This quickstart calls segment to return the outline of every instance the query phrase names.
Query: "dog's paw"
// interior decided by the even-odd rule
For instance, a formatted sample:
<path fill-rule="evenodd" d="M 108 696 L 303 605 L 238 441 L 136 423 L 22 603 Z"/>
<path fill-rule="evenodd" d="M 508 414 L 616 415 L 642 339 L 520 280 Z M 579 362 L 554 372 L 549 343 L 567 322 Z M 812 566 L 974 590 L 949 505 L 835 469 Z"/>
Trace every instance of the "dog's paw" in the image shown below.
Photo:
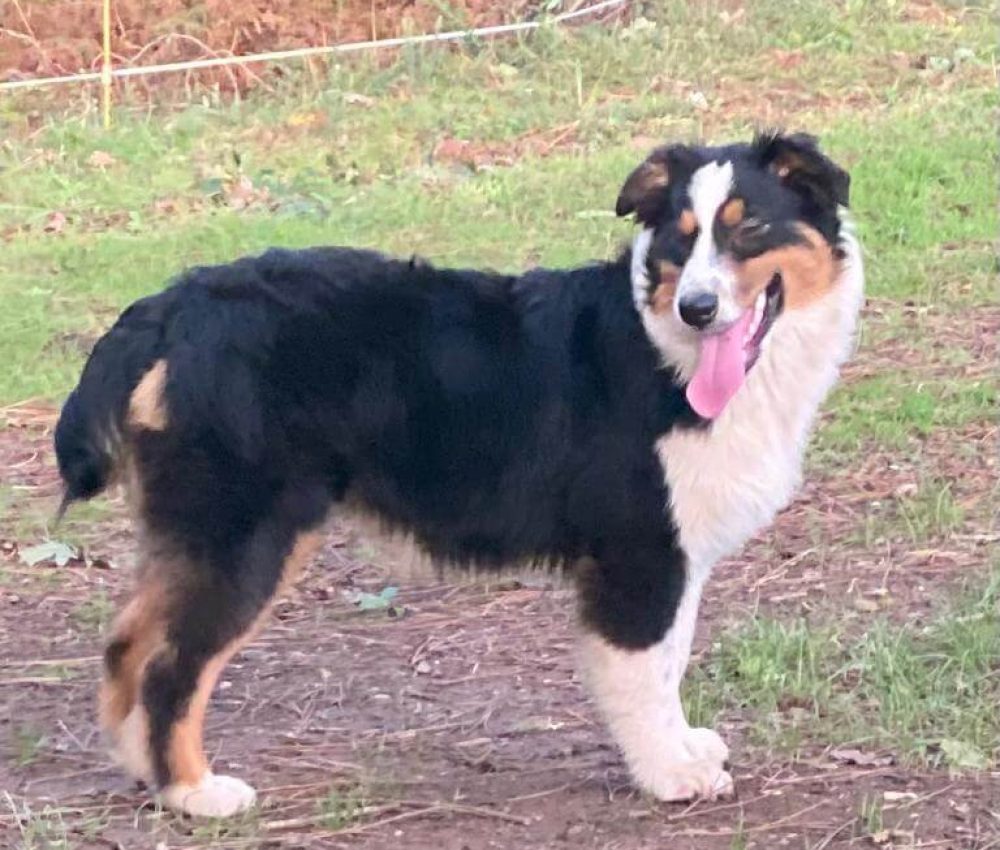
<path fill-rule="evenodd" d="M 730 751 L 721 737 L 711 729 L 687 728 L 679 731 L 669 751 L 658 758 L 651 758 L 649 753 L 645 754 L 640 763 L 632 766 L 633 778 L 643 790 L 663 801 L 686 801 L 698 798 L 710 800 L 732 796 L 734 792 L 733 778 L 724 768 Z"/>
<path fill-rule="evenodd" d="M 701 760 L 697 761 L 669 762 L 660 765 L 655 772 L 644 776 L 636 775 L 635 779 L 642 789 L 664 802 L 700 799 L 712 800 L 732 796 L 734 792 L 734 785 L 732 777 L 719 762 L 712 760 Z"/>
<path fill-rule="evenodd" d="M 193 816 L 219 818 L 232 816 L 253 806 L 256 800 L 256 792 L 250 785 L 235 777 L 207 773 L 197 784 L 175 783 L 164 789 L 160 795 L 163 804 L 170 809 Z"/>
<path fill-rule="evenodd" d="M 690 760 L 699 760 L 716 761 L 721 765 L 725 763 L 729 756 L 729 749 L 723 740 L 714 730 L 707 728 L 688 728 L 682 734 L 680 743 Z"/>

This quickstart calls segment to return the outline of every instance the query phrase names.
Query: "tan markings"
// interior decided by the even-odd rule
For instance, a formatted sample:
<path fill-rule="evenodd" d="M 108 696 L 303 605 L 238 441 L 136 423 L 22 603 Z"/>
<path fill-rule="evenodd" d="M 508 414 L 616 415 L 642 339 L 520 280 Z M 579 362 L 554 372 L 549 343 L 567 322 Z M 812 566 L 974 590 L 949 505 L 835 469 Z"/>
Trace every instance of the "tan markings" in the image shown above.
<path fill-rule="evenodd" d="M 299 533 L 291 550 L 285 559 L 279 584 L 275 594 L 276 597 L 282 595 L 301 575 L 304 570 L 321 546 L 326 536 L 322 529 Z"/>
<path fill-rule="evenodd" d="M 205 664 L 199 676 L 195 690 L 190 699 L 185 716 L 173 725 L 167 751 L 167 759 L 171 784 L 178 783 L 197 784 L 209 769 L 203 746 L 203 733 L 206 710 L 216 682 L 231 658 L 254 637 L 263 625 L 275 599 L 297 579 L 324 539 L 324 535 L 320 530 L 300 533 L 284 561 L 280 577 L 272 596 L 246 631 L 224 647 Z"/>
<path fill-rule="evenodd" d="M 660 162 L 647 162 L 641 168 L 641 186 L 643 190 L 648 191 L 665 186 L 669 183 L 669 175 L 668 170 L 665 164 Z"/>
<path fill-rule="evenodd" d="M 745 213 L 745 202 L 740 198 L 733 198 L 725 204 L 721 211 L 720 216 L 722 223 L 728 227 L 733 227 L 742 221 Z"/>
<path fill-rule="evenodd" d="M 805 240 L 805 244 L 783 246 L 739 264 L 736 269 L 738 283 L 737 298 L 746 307 L 751 306 L 759 294 L 769 283 L 776 272 L 780 272 L 783 280 L 785 309 L 799 309 L 807 306 L 831 291 L 838 276 L 838 267 L 830 246 L 817 231 L 805 225 L 799 225 L 798 229 Z"/>
<path fill-rule="evenodd" d="M 693 235 L 697 229 L 697 219 L 694 213 L 691 209 L 685 209 L 680 215 L 678 221 L 678 229 L 680 233 L 686 236 Z"/>
<path fill-rule="evenodd" d="M 150 658 L 162 644 L 165 632 L 166 598 L 163 586 L 158 582 L 149 582 L 139 589 L 117 617 L 112 630 L 110 642 L 122 641 L 127 643 L 119 659 L 115 675 L 105 669 L 99 693 L 99 715 L 102 727 L 113 734 L 128 715 L 138 698 L 143 671 Z"/>
<path fill-rule="evenodd" d="M 141 700 L 141 684 L 145 669 L 150 660 L 163 645 L 165 636 L 167 598 L 163 582 L 146 578 L 140 573 L 140 586 L 115 620 L 108 646 L 119 643 L 122 647 L 113 671 L 105 665 L 98 695 L 98 713 L 100 725 L 107 736 L 112 756 L 130 775 L 147 782 L 152 781 L 152 770 L 150 760 L 148 719 Z"/>
<path fill-rule="evenodd" d="M 771 169 L 782 181 L 794 172 L 801 170 L 806 167 L 807 163 L 806 159 L 798 152 L 791 150 L 785 150 L 771 163 Z"/>
<path fill-rule="evenodd" d="M 145 374 L 132 393 L 129 405 L 129 424 L 149 430 L 162 431 L 166 429 L 168 421 L 164 392 L 167 375 L 167 361 L 160 358 Z"/>
<path fill-rule="evenodd" d="M 669 174 L 666 166 L 663 162 L 647 160 L 641 164 L 630 174 L 622 188 L 616 206 L 616 211 L 620 216 L 634 211 L 646 197 L 656 190 L 669 184 Z"/>
<path fill-rule="evenodd" d="M 680 275 L 680 269 L 672 263 L 662 260 L 658 265 L 658 284 L 650 297 L 650 308 L 653 313 L 660 315 L 671 311 Z"/>

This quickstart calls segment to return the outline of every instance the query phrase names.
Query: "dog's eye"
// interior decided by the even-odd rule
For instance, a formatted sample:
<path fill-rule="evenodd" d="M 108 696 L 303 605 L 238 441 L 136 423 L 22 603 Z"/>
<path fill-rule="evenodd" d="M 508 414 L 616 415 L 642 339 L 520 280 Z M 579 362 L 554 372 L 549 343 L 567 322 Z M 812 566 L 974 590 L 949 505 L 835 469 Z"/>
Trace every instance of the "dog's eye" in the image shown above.
<path fill-rule="evenodd" d="M 766 233 L 770 228 L 770 224 L 758 218 L 748 218 L 743 220 L 737 230 L 738 233 L 749 235 Z"/>
<path fill-rule="evenodd" d="M 759 219 L 751 218 L 746 219 L 733 231 L 732 236 L 734 240 L 742 243 L 751 242 L 766 235 L 770 229 L 770 224 Z"/>
<path fill-rule="evenodd" d="M 744 256 L 751 256 L 764 249 L 767 242 L 767 236 L 771 228 L 770 223 L 753 218 L 747 218 L 737 227 L 733 229 L 729 235 L 728 242 L 729 249 L 736 254 Z"/>

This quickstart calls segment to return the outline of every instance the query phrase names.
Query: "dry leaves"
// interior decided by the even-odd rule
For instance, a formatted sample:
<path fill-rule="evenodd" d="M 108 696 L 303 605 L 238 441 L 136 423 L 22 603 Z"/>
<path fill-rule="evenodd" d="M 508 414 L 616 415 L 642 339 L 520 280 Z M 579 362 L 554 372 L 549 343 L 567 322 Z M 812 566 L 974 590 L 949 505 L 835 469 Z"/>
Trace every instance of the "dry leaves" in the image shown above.
<path fill-rule="evenodd" d="M 117 164 L 116 158 L 107 152 L 100 150 L 95 150 L 87 159 L 87 165 L 93 168 L 103 170 Z"/>
<path fill-rule="evenodd" d="M 46 218 L 45 224 L 43 226 L 43 232 L 51 234 L 57 234 L 62 233 L 68 223 L 68 219 L 66 215 L 60 211 L 52 211 Z"/>
<path fill-rule="evenodd" d="M 830 752 L 830 757 L 837 761 L 847 764 L 851 764 L 863 767 L 881 767 L 893 765 L 896 758 L 891 754 L 882 754 L 866 752 L 856 749 L 835 749 Z"/>

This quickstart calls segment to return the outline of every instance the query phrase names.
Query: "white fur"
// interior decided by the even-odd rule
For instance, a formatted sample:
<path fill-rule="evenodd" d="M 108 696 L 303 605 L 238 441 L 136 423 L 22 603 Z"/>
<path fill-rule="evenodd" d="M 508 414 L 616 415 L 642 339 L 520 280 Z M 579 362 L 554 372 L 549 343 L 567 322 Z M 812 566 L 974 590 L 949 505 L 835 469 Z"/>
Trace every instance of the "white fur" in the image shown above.
<path fill-rule="evenodd" d="M 615 648 L 593 634 L 582 638 L 583 672 L 638 785 L 662 799 L 686 799 L 695 796 L 714 797 L 732 792 L 732 778 L 723 770 L 728 749 L 712 730 L 691 729 L 685 720 L 678 690 L 690 656 L 701 589 L 714 562 L 739 548 L 786 505 L 798 483 L 806 440 L 819 406 L 836 379 L 839 366 L 849 353 L 863 294 L 863 272 L 860 249 L 843 212 L 845 257 L 837 282 L 828 294 L 808 307 L 780 316 L 766 338 L 759 358 L 736 395 L 708 429 L 670 432 L 655 445 L 670 492 L 670 509 L 688 560 L 685 590 L 672 627 L 660 643 L 638 653 Z M 639 297 L 635 301 L 648 334 L 668 364 L 685 379 L 693 372 L 698 357 L 698 338 L 672 313 L 656 316 Z M 645 268 L 652 232 L 643 231 L 634 242 L 632 264 L 634 292 L 649 288 Z M 710 205 L 703 194 L 701 213 Z"/>
<path fill-rule="evenodd" d="M 731 265 L 718 250 L 713 234 L 713 226 L 719 210 L 731 195 L 733 188 L 733 167 L 731 162 L 717 163 L 712 161 L 695 171 L 690 181 L 689 188 L 693 211 L 699 227 L 691 253 L 681 272 L 674 304 L 675 316 L 680 323 L 678 305 L 682 299 L 700 293 L 714 293 L 720 302 L 714 324 L 721 326 L 734 322 L 744 311 L 735 298 L 736 275 Z"/>
<path fill-rule="evenodd" d="M 649 307 L 649 291 L 650 282 L 646 268 L 646 262 L 655 232 L 653 228 L 644 228 L 636 236 L 633 242 L 630 267 L 633 297 L 634 302 L 639 310 Z"/>
<path fill-rule="evenodd" d="M 174 783 L 163 790 L 160 795 L 163 804 L 170 809 L 194 816 L 219 818 L 232 816 L 253 806 L 256 800 L 256 793 L 253 788 L 241 780 L 234 777 L 219 775 L 207 772 L 197 784 Z"/>
<path fill-rule="evenodd" d="M 724 767 L 729 748 L 713 730 L 689 727 L 684 715 L 679 689 L 690 652 L 701 588 L 700 582 L 694 581 L 687 585 L 672 628 L 661 642 L 645 650 L 633 651 L 617 648 L 595 634 L 585 634 L 580 642 L 581 670 L 600 710 L 624 756 L 631 775 L 638 786 L 662 800 L 685 800 L 697 797 L 712 799 L 730 794 L 733 788 L 732 778 Z"/>
<path fill-rule="evenodd" d="M 704 243 L 711 247 L 712 239 L 712 227 L 718 210 L 729 197 L 733 189 L 733 164 L 728 161 L 720 163 L 713 161 L 697 169 L 692 175 L 688 185 L 688 193 L 692 204 L 692 208 L 701 230 L 695 248 L 697 252 L 698 245 Z M 703 246 L 702 251 L 711 250 Z"/>
<path fill-rule="evenodd" d="M 148 784 L 152 784 L 154 773 L 149 751 L 149 734 L 146 713 L 140 705 L 136 704 L 116 730 L 110 751 L 113 760 L 131 776 Z"/>
<path fill-rule="evenodd" d="M 681 321 L 675 309 L 660 315 L 653 312 L 650 306 L 648 294 L 650 283 L 646 267 L 646 262 L 654 233 L 653 229 L 645 228 L 636 236 L 632 246 L 631 271 L 633 299 L 642 321 L 646 334 L 661 353 L 666 363 L 674 368 L 683 381 L 688 381 L 696 369 L 698 354 L 698 333 Z"/>
<path fill-rule="evenodd" d="M 670 490 L 672 514 L 678 526 L 682 546 L 695 573 L 708 570 L 718 559 L 733 552 L 764 526 L 787 504 L 800 480 L 802 454 L 819 405 L 835 382 L 840 365 L 849 353 L 863 292 L 863 275 L 860 250 L 851 232 L 844 235 L 846 255 L 839 278 L 829 293 L 809 306 L 780 315 L 766 338 L 759 359 L 732 400 L 707 430 L 674 430 L 658 442 L 657 449 Z"/>

